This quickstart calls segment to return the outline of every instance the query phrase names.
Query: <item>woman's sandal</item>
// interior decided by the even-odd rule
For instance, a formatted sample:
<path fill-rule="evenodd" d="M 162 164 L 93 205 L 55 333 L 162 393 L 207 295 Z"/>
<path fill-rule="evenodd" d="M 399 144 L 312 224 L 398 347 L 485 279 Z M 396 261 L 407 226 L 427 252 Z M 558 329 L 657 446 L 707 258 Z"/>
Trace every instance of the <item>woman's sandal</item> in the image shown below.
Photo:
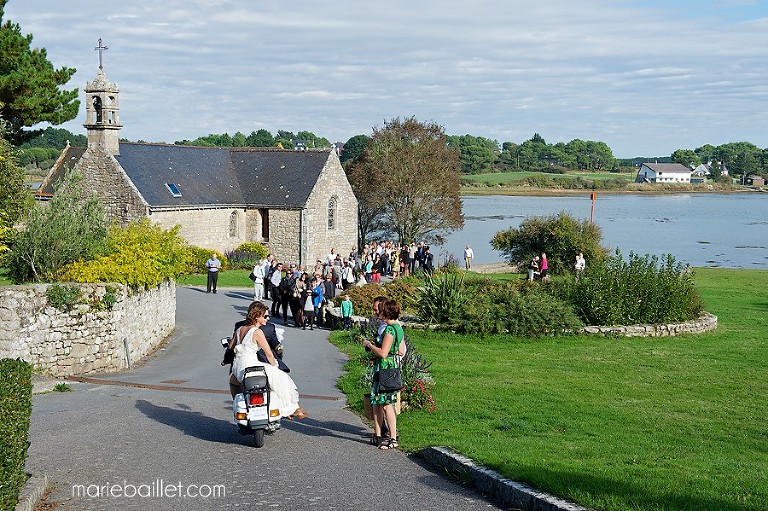
<path fill-rule="evenodd" d="M 300 408 L 296 408 L 298 409 L 288 418 L 292 420 L 294 417 L 300 419 L 304 419 L 310 416 L 304 411 Z"/>
<path fill-rule="evenodd" d="M 385 440 L 384 440 L 379 447 L 379 449 L 385 450 L 390 449 L 394 449 L 398 448 L 399 445 L 397 439 L 389 438 Z"/>
<path fill-rule="evenodd" d="M 381 437 L 376 435 L 372 435 L 370 440 L 369 443 L 374 446 L 379 447 L 382 445 L 382 439 Z"/>

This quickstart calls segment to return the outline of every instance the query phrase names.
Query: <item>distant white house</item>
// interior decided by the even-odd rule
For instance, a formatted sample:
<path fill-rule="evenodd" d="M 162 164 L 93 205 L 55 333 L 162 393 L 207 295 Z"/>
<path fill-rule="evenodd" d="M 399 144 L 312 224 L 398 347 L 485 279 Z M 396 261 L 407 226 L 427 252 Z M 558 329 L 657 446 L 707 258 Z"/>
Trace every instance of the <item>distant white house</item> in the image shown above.
<path fill-rule="evenodd" d="M 694 170 L 693 168 L 692 174 L 693 176 L 704 177 L 709 176 L 711 173 L 710 166 L 702 163 L 703 164 L 698 165 Z"/>
<path fill-rule="evenodd" d="M 636 177 L 636 182 L 643 183 L 691 183 L 691 178 L 692 170 L 684 165 L 675 163 L 643 163 Z"/>

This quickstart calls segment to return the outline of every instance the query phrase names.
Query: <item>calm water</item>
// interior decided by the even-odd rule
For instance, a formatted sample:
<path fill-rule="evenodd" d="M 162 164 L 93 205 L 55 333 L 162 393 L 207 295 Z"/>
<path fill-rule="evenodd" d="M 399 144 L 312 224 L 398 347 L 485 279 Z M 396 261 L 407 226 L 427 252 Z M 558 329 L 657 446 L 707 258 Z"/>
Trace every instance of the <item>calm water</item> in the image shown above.
<path fill-rule="evenodd" d="M 639 195 L 598 195 L 595 205 L 595 221 L 602 229 L 603 245 L 612 249 L 619 248 L 625 256 L 630 252 L 659 255 L 670 253 L 679 261 L 695 266 L 762 269 L 768 269 L 768 193 L 741 193 L 728 195 L 712 194 L 690 194 L 655 196 Z M 469 244 L 475 250 L 475 263 L 488 263 L 502 260 L 501 254 L 493 250 L 489 243 L 492 236 L 498 231 L 518 226 L 528 216 L 554 215 L 563 211 L 576 218 L 589 220 L 591 205 L 589 193 L 580 196 L 555 197 L 463 196 L 465 227 L 449 236 L 443 246 L 433 246 L 434 251 L 443 261 L 449 253 L 462 260 L 464 245 Z"/>

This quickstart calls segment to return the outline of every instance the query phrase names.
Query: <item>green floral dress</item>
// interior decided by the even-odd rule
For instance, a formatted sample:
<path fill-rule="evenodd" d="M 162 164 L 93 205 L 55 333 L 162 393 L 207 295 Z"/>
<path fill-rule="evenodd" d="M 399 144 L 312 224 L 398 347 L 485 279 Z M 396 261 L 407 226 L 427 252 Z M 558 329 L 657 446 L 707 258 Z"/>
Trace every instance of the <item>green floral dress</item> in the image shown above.
<path fill-rule="evenodd" d="M 398 322 L 387 326 L 381 336 L 376 342 L 377 347 L 381 347 L 382 340 L 388 333 L 392 335 L 394 339 L 389 351 L 389 355 L 383 359 L 376 356 L 374 364 L 373 384 L 371 390 L 370 403 L 376 405 L 387 405 L 396 403 L 397 399 L 397 392 L 379 392 L 379 382 L 380 370 L 383 368 L 393 368 L 398 367 L 399 363 L 397 355 L 400 343 L 404 337 L 404 333 L 402 327 Z"/>

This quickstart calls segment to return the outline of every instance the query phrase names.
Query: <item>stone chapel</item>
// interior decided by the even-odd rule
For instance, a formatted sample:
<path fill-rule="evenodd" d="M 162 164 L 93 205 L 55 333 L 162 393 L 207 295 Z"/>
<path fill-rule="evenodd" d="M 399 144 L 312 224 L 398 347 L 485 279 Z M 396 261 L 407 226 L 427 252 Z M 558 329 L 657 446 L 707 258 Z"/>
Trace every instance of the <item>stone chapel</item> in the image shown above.
<path fill-rule="evenodd" d="M 356 244 L 358 220 L 357 201 L 335 151 L 289 151 L 272 148 L 199 147 L 164 144 L 120 142 L 118 136 L 121 127 L 118 85 L 110 83 L 100 65 L 96 78 L 85 85 L 87 148 L 66 147 L 37 192 L 39 199 L 52 198 L 56 183 L 69 168 L 81 173 L 85 192 L 98 194 L 112 216 L 122 225 L 145 217 L 167 229 L 180 224 L 180 233 L 190 244 L 223 252 L 247 241 L 263 242 L 279 260 L 308 264 L 327 255 L 332 247 L 345 254 Z"/>

